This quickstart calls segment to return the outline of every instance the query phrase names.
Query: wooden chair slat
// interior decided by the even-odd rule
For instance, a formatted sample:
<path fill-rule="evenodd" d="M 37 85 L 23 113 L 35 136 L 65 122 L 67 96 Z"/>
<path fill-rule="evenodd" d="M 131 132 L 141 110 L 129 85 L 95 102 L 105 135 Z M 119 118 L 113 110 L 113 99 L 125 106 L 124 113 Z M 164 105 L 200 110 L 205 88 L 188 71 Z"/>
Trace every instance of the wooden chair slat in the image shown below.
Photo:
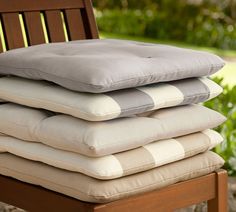
<path fill-rule="evenodd" d="M 46 24 L 48 29 L 49 37 L 50 42 L 64 42 L 65 40 L 65 36 L 64 32 L 62 19 L 60 10 L 56 10 L 52 11 L 46 11 L 45 14 L 46 20 Z"/>
<path fill-rule="evenodd" d="M 24 15 L 25 22 L 26 26 L 26 30 L 28 37 L 29 41 L 28 41 L 30 45 L 35 45 L 45 43 L 45 38 L 42 25 L 40 13 L 40 12 L 35 11 L 37 12 L 25 12 Z"/>
<path fill-rule="evenodd" d="M 34 1 L 28 0 L 20 0 L 20 5 L 18 0 L 12 0 L 11 3 L 4 0 L 0 0 L 0 12 L 2 16 L 2 21 L 4 36 L 6 43 L 6 50 L 27 46 L 45 43 L 46 41 L 53 42 L 61 42 L 66 41 L 66 35 L 64 31 L 64 27 L 61 12 L 64 11 L 64 18 L 66 22 L 67 32 L 69 40 L 76 40 L 98 38 L 98 31 L 93 13 L 91 1 L 89 0 L 49 0 L 51 1 L 43 0 Z M 46 25 L 46 32 L 40 16 L 40 11 L 45 14 L 44 18 Z M 19 14 L 23 15 L 24 26 L 21 26 L 23 19 L 19 20 Z M 0 42 L 0 52 L 4 51 Z M 8 13 L 1 11 L 11 11 Z M 48 31 L 47 35 L 43 34 Z M 25 38 L 27 37 L 27 43 L 25 39 Z M 4 43 L 4 50 L 5 48 L 5 41 Z M 26 30 L 26 36 L 24 35 Z"/>
<path fill-rule="evenodd" d="M 18 13 L 3 13 L 2 16 L 3 25 L 3 29 L 5 33 L 6 37 L 6 41 L 7 49 L 11 49 L 25 47 L 23 36 Z"/>
<path fill-rule="evenodd" d="M 35 11 L 39 11 L 54 10 L 58 9 L 59 10 L 64 9 L 83 8 L 84 8 L 84 5 L 83 0 L 0 0 L 0 6 L 1 4 L 0 11 L 0 12 L 4 13 L 11 12 L 16 12 Z"/>
<path fill-rule="evenodd" d="M 68 28 L 69 41 L 70 40 L 79 40 L 86 39 L 86 34 L 84 28 L 81 12 L 79 9 L 68 9 L 70 10 L 65 10 L 65 16 L 66 24 Z"/>
<path fill-rule="evenodd" d="M 84 25 L 87 36 L 87 39 L 98 39 L 99 37 L 98 30 L 96 22 L 93 11 L 93 8 L 90 0 L 84 0 L 84 2 L 85 8 L 81 9 L 82 16 L 83 22 L 84 20 Z"/>

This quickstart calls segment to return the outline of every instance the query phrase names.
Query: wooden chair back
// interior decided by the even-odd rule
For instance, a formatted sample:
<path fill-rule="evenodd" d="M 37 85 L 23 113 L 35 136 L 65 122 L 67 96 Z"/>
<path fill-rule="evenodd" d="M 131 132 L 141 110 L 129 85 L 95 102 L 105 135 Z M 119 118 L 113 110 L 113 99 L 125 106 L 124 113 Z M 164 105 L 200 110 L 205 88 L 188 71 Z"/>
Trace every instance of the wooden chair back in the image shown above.
<path fill-rule="evenodd" d="M 51 42 L 59 42 L 84 39 L 92 39 L 99 38 L 95 19 L 92 7 L 91 0 L 18 0 L 0 0 L 0 52 L 6 51 L 12 49 Z"/>

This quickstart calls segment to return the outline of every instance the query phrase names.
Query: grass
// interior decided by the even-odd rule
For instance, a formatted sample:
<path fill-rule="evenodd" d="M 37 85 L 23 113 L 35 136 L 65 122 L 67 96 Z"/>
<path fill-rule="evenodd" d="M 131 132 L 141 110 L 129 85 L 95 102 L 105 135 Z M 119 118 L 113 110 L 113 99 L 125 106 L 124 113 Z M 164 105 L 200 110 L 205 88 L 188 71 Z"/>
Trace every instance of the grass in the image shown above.
<path fill-rule="evenodd" d="M 226 64 L 224 68 L 214 75 L 213 76 L 223 77 L 223 83 L 232 86 L 236 85 L 236 51 L 219 49 L 211 47 L 205 47 L 188 44 L 181 42 L 166 40 L 161 40 L 150 38 L 140 37 L 125 35 L 107 33 L 101 32 L 100 34 L 101 38 L 113 38 L 120 39 L 133 40 L 145 42 L 155 43 L 159 43 L 177 46 L 180 47 L 189 48 L 197 50 L 202 50 L 207 51 L 213 53 L 222 57 L 226 60 Z"/>

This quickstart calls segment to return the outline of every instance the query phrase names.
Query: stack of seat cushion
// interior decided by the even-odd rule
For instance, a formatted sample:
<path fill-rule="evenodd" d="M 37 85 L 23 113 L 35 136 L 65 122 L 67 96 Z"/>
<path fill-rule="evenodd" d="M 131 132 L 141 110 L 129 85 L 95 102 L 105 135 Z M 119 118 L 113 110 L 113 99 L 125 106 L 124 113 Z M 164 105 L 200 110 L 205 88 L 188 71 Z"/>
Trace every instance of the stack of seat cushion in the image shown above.
<path fill-rule="evenodd" d="M 91 202 L 107 202 L 164 187 L 168 185 L 207 174 L 220 168 L 224 164 L 224 160 L 210 150 L 223 141 L 222 137 L 213 129 L 225 121 L 225 117 L 218 113 L 199 104 L 217 96 L 222 92 L 222 88 L 207 77 L 223 68 L 224 62 L 218 57 L 208 53 L 164 45 L 150 44 L 130 41 L 112 40 L 87 40 L 62 43 L 46 44 L 13 50 L 0 54 L 0 97 L 1 101 L 0 108 L 0 174 L 12 177 L 22 181 L 42 186 L 48 189 L 62 193 L 80 200 Z"/>

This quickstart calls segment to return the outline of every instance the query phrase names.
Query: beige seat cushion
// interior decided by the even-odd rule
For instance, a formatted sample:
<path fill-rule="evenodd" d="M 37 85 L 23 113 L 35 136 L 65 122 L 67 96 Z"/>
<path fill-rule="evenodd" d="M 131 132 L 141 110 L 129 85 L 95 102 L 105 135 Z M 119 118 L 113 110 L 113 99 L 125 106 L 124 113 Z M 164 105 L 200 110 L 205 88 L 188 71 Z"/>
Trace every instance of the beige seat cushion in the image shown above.
<path fill-rule="evenodd" d="M 186 158 L 187 158 L 208 150 L 214 147 L 224 140 L 217 132 L 210 130 L 205 130 L 205 131 L 171 139 L 154 142 L 139 148 L 115 154 L 97 158 L 93 158 L 76 153 L 55 149 L 43 144 L 24 141 L 12 137 L 0 136 L 0 152 L 7 152 L 28 159 L 42 162 L 63 169 L 82 173 L 89 176 L 100 179 L 112 179 L 140 172 L 144 171 Z"/>
<path fill-rule="evenodd" d="M 55 148 L 74 152 L 93 157 L 103 156 L 139 147 L 158 140 L 176 137 L 216 127 L 224 121 L 225 117 L 218 113 L 205 107 L 198 105 L 192 105 L 163 109 L 147 113 L 141 115 L 101 122 L 91 122 L 75 118 L 71 116 L 51 113 L 47 111 L 30 108 L 14 104 L 9 103 L 0 105 L 0 132 L 23 140 L 40 142 Z"/>
<path fill-rule="evenodd" d="M 100 94 L 96 94 L 76 92 L 66 89 L 52 83 L 41 81 L 30 80 L 16 77 L 4 77 L 0 79 L 0 99 L 32 107 L 46 109 L 52 111 L 71 115 L 78 118 L 93 121 L 101 121 L 138 114 L 143 112 L 156 110 L 156 109 L 202 102 L 214 98 L 222 92 L 222 88 L 211 80 L 206 78 L 195 78 L 165 83 L 160 83 L 137 88 L 127 89 Z"/>
<path fill-rule="evenodd" d="M 220 168 L 224 163 L 223 159 L 214 153 L 210 152 L 208 152 L 157 168 L 136 174 L 112 180 L 99 180 L 79 173 L 67 171 L 49 166 L 42 163 L 28 160 L 6 153 L 0 154 L 0 174 L 12 177 L 25 182 L 42 186 L 48 189 L 59 192 L 64 194 L 84 201 L 93 202 L 107 202 L 111 201 L 160 188 L 182 181 L 190 179 L 210 173 Z"/>
<path fill-rule="evenodd" d="M 130 41 L 106 39 L 107 40 L 94 40 L 87 40 L 57 43 L 45 44 L 12 50 L 4 53 L 0 55 L 0 74 L 11 74 L 27 78 L 36 79 L 41 79 L 54 82 L 62 86 L 73 90 L 98 93 L 121 89 L 131 87 L 135 87 L 152 83 L 176 80 L 186 78 L 211 75 L 223 67 L 225 62 L 217 56 L 206 52 L 198 51 L 174 47 L 166 45 L 154 44 Z"/>

